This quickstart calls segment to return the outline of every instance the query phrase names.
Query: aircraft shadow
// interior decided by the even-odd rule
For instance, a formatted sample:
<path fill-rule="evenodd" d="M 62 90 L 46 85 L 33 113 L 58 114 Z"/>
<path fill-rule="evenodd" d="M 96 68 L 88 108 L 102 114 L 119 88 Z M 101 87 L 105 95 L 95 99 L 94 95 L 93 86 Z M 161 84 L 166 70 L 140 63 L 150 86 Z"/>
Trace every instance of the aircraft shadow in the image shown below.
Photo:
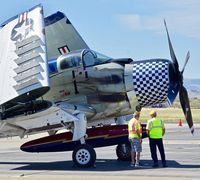
<path fill-rule="evenodd" d="M 97 159 L 96 163 L 96 167 L 86 168 L 82 168 L 74 167 L 72 161 L 66 161 L 46 162 L 0 162 L 0 164 L 20 165 L 20 167 L 14 168 L 10 170 L 45 170 L 64 171 L 68 170 L 73 171 L 78 171 L 76 170 L 83 171 L 109 171 L 118 171 L 129 170 L 133 170 L 133 168 L 129 166 L 130 162 L 110 159 Z M 177 162 L 172 160 L 168 160 L 167 162 L 168 168 L 199 168 L 200 170 L 200 164 L 198 165 L 186 164 L 182 165 Z M 152 166 L 152 161 L 150 160 L 141 160 L 142 166 L 143 167 L 138 168 L 134 168 L 134 171 L 135 170 L 146 169 L 152 169 L 151 164 Z"/>

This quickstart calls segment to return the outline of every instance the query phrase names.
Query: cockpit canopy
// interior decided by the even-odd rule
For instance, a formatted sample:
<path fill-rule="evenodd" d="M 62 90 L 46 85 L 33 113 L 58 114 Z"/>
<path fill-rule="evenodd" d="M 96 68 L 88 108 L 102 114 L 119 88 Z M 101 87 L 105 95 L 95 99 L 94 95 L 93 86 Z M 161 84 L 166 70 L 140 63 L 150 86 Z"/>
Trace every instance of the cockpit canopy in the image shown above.
<path fill-rule="evenodd" d="M 64 71 L 62 70 L 78 67 L 82 67 L 80 66 L 87 67 L 92 66 L 105 63 L 106 62 L 112 59 L 113 58 L 108 57 L 104 55 L 89 49 L 82 49 L 84 50 L 79 50 L 73 51 L 65 55 L 60 56 L 57 60 L 57 67 L 59 71 Z"/>

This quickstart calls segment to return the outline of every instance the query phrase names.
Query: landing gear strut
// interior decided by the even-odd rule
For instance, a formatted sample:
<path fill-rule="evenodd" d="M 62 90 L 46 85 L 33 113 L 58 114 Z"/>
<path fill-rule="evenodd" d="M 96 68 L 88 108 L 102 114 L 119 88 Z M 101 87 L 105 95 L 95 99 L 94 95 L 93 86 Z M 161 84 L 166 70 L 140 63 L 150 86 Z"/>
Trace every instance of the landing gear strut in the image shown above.
<path fill-rule="evenodd" d="M 78 120 L 74 121 L 73 136 L 72 140 L 75 141 L 80 141 L 80 145 L 77 146 L 74 150 L 72 156 L 73 161 L 75 166 L 84 168 L 85 167 L 90 167 L 94 166 L 96 159 L 96 153 L 93 147 L 89 145 L 86 144 L 85 139 L 87 135 L 86 134 L 86 129 L 87 123 L 86 119 L 85 114 L 81 113 L 77 113 L 76 116 Z"/>

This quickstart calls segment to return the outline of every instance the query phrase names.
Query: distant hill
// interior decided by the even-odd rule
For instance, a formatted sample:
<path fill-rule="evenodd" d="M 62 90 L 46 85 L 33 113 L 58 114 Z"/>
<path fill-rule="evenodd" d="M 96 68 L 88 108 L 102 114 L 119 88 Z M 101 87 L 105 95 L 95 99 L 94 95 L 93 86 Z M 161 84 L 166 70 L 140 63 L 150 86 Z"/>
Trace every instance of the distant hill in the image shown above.
<path fill-rule="evenodd" d="M 184 79 L 184 85 L 186 88 L 188 92 L 190 98 L 195 98 L 200 99 L 200 79 Z"/>

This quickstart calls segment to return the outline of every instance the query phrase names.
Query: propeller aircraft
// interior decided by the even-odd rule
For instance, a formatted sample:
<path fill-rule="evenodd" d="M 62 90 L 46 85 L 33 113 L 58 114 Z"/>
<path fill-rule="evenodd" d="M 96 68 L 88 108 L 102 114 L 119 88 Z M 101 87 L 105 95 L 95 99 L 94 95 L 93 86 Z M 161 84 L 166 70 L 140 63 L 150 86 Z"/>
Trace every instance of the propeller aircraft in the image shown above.
<path fill-rule="evenodd" d="M 155 105 L 159 103 L 170 106 L 173 102 L 179 92 L 180 101 L 184 114 L 192 133 L 194 132 L 193 124 L 188 95 L 186 89 L 183 85 L 183 73 L 190 56 L 188 51 L 183 69 L 180 71 L 177 59 L 172 46 L 166 23 L 165 23 L 171 59 L 151 59 L 135 61 L 130 58 L 125 58 L 115 59 L 92 50 L 88 46 L 67 18 L 61 11 L 44 18 L 42 5 L 38 5 L 14 17 L 1 24 L 0 31 L 0 137 L 20 136 L 22 138 L 27 135 L 44 132 L 48 132 L 48 136 L 25 143 L 21 147 L 22 151 L 33 152 L 73 151 L 73 160 L 76 165 L 80 167 L 88 167 L 94 165 L 96 158 L 94 147 L 99 147 L 118 144 L 117 149 L 117 156 L 121 159 L 127 159 L 130 148 L 128 144 L 127 129 L 125 118 L 136 111 L 140 111 L 143 107 Z M 57 132 L 65 128 L 68 132 L 60 133 Z M 145 125 L 143 125 L 143 137 L 145 137 Z"/>

